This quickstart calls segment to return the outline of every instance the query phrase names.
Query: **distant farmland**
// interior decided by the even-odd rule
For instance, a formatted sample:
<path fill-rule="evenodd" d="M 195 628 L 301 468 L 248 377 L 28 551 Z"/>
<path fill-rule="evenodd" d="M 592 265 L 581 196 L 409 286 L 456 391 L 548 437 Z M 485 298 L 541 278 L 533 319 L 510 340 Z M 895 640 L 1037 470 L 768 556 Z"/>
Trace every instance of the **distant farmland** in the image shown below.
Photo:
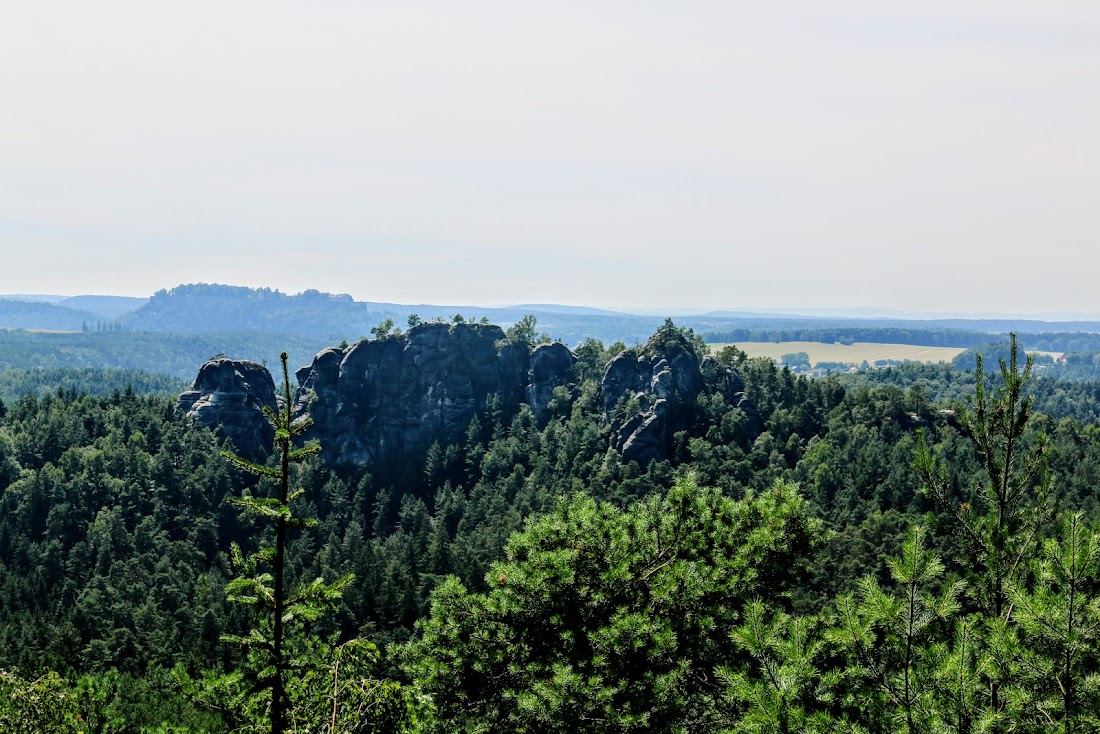
<path fill-rule="evenodd" d="M 811 365 L 821 362 L 837 362 L 858 365 L 865 361 L 872 363 L 878 360 L 916 361 L 923 362 L 949 362 L 965 350 L 964 348 L 919 346 L 919 345 L 856 342 L 850 345 L 800 341 L 796 342 L 741 342 L 733 345 L 751 357 L 768 357 L 777 360 L 787 353 L 807 352 Z M 713 354 L 719 351 L 728 344 L 708 344 Z"/>

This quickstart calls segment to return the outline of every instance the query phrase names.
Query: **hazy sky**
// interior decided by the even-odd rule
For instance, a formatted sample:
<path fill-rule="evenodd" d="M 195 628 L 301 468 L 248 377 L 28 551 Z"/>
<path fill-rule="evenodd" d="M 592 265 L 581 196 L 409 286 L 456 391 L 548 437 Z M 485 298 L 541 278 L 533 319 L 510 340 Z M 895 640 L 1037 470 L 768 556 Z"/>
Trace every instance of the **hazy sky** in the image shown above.
<path fill-rule="evenodd" d="M 554 0 L 250 1 L 236 0 L 53 2 L 5 2 L 0 24 L 0 292 L 148 295 L 158 288 L 200 281 L 352 293 L 359 300 L 489 304 L 544 302 L 650 307 L 887 306 L 922 310 L 1100 312 L 1100 4 L 1093 0 L 756 0 Z"/>

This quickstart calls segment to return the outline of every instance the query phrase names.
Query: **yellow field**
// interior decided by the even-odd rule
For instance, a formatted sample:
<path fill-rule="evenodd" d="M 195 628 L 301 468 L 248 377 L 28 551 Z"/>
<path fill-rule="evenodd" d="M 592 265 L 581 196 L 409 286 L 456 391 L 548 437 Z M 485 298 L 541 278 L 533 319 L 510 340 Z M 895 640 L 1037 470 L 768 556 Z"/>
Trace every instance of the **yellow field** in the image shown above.
<path fill-rule="evenodd" d="M 765 356 L 777 360 L 788 353 L 807 352 L 811 365 L 821 362 L 839 362 L 858 365 L 865 360 L 870 363 L 883 359 L 928 362 L 949 362 L 965 350 L 965 348 L 920 346 L 916 345 L 857 342 L 850 345 L 801 342 L 744 342 L 733 345 L 753 357 Z M 712 353 L 716 353 L 728 344 L 709 344 Z"/>

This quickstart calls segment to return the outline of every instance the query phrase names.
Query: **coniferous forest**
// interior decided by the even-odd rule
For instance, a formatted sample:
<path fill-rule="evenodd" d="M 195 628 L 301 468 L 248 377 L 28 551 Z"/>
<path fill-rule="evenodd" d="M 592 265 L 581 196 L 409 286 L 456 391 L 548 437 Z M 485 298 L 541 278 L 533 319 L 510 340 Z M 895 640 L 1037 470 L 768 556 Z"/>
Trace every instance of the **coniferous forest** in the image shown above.
<path fill-rule="evenodd" d="M 568 383 L 555 388 L 543 421 L 525 403 L 493 402 L 454 443 L 436 443 L 424 454 L 370 465 L 331 467 L 318 454 L 308 420 L 292 415 L 289 376 L 272 371 L 286 411 L 270 413 L 275 438 L 266 456 L 243 459 L 220 433 L 189 425 L 161 383 L 97 391 L 67 387 L 33 391 L 0 404 L 0 732 L 996 732 L 1100 732 L 1100 444 L 1094 384 L 1045 382 L 1014 343 L 1002 359 L 978 360 L 977 370 L 904 366 L 866 375 L 807 378 L 728 346 L 709 363 L 737 375 L 754 410 L 731 400 L 717 369 L 703 370 L 704 384 L 665 460 L 624 463 L 604 414 L 599 385 L 607 362 L 626 348 L 589 339 L 578 347 Z M 667 323 L 656 336 L 702 354 L 701 339 Z"/>

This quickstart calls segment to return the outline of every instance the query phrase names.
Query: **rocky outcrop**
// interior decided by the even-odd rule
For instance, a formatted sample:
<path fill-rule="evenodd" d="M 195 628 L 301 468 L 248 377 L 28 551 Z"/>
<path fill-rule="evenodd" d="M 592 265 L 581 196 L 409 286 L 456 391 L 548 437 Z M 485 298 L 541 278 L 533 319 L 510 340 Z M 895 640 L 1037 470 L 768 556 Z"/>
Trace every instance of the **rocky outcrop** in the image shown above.
<path fill-rule="evenodd" d="M 231 440 L 239 453 L 249 457 L 258 457 L 271 447 L 275 431 L 262 412 L 264 406 L 275 409 L 277 404 L 272 377 L 266 368 L 253 362 L 220 358 L 209 361 L 202 365 L 190 391 L 180 394 L 176 410 L 185 414 L 197 425 L 218 429 Z"/>
<path fill-rule="evenodd" d="M 300 369 L 299 407 L 308 410 L 316 423 L 310 435 L 320 440 L 326 458 L 337 465 L 366 463 L 408 452 L 424 451 L 435 441 L 456 442 L 462 438 L 471 418 L 484 412 L 490 395 L 516 404 L 523 396 L 526 355 L 505 341 L 500 327 L 477 324 L 426 323 L 412 328 L 404 336 L 362 341 L 345 349 L 331 348 L 318 354 L 308 372 Z"/>
<path fill-rule="evenodd" d="M 315 422 L 307 437 L 319 439 L 326 460 L 332 465 L 359 465 L 427 451 L 434 441 L 446 444 L 461 442 L 473 417 L 483 417 L 490 409 L 513 409 L 526 401 L 540 426 L 548 422 L 555 389 L 573 382 L 576 357 L 563 343 L 542 344 L 533 349 L 508 341 L 500 327 L 483 324 L 423 323 L 403 334 L 322 350 L 310 365 L 295 371 L 299 386 L 294 398 L 296 414 L 309 413 Z M 675 328 L 659 331 L 645 346 L 620 353 L 605 367 L 600 397 L 613 444 L 624 460 L 644 465 L 669 457 L 673 435 L 694 425 L 698 395 L 704 390 L 721 392 L 729 403 L 743 408 L 753 424 L 760 421 L 735 370 L 710 359 L 701 362 L 692 344 Z M 220 359 L 203 364 L 192 390 L 180 396 L 179 406 L 196 424 L 219 428 L 233 440 L 239 452 L 254 456 L 270 445 L 273 433 L 260 408 L 277 405 L 272 378 L 264 367 L 251 363 Z"/>
<path fill-rule="evenodd" d="M 689 426 L 693 414 L 695 402 L 704 385 L 700 360 L 683 336 L 658 332 L 642 349 L 622 351 L 607 366 L 600 386 L 605 418 L 615 424 L 616 445 L 624 462 L 635 461 L 644 466 L 652 461 L 667 458 L 673 433 Z"/>
<path fill-rule="evenodd" d="M 433 442 L 450 443 L 461 441 L 472 418 L 483 415 L 491 399 L 503 405 L 517 405 L 527 397 L 537 415 L 544 415 L 554 388 L 566 381 L 575 358 L 563 344 L 542 345 L 529 356 L 526 347 L 506 341 L 503 330 L 494 325 L 429 323 L 414 326 L 404 336 L 365 341 L 343 349 L 333 347 L 318 354 L 309 369 L 299 370 L 299 410 L 308 410 L 316 423 L 311 435 L 320 440 L 326 459 L 337 464 L 366 463 L 393 456 L 426 451 Z"/>
<path fill-rule="evenodd" d="M 319 439 L 326 460 L 337 465 L 361 464 L 407 453 L 425 452 L 435 440 L 445 444 L 461 441 L 473 417 L 483 415 L 493 400 L 497 406 L 517 406 L 526 399 L 538 419 L 545 421 L 554 389 L 570 381 L 575 357 L 562 343 L 541 345 L 528 354 L 527 346 L 508 342 L 500 327 L 482 324 L 425 323 L 412 328 L 403 335 L 363 341 L 350 346 L 328 348 L 317 354 L 311 364 L 294 372 L 300 386 L 294 397 L 296 414 L 309 413 L 316 423 L 307 437 Z M 219 428 L 233 439 L 239 451 L 252 456 L 272 442 L 272 430 L 261 412 L 264 405 L 276 406 L 272 377 L 264 367 L 251 363 L 220 359 L 203 364 L 192 390 L 180 396 L 178 407 L 200 425 Z"/>
<path fill-rule="evenodd" d="M 636 414 L 624 423 L 617 433 L 617 446 L 624 462 L 635 461 L 644 466 L 653 461 L 666 458 L 669 438 L 667 422 L 668 400 L 659 399 L 644 413 Z"/>
<path fill-rule="evenodd" d="M 577 360 L 574 354 L 562 342 L 539 344 L 531 353 L 525 393 L 526 401 L 533 413 L 539 426 L 545 426 L 549 415 L 549 406 L 555 389 L 568 383 L 572 375 L 572 369 Z"/>

